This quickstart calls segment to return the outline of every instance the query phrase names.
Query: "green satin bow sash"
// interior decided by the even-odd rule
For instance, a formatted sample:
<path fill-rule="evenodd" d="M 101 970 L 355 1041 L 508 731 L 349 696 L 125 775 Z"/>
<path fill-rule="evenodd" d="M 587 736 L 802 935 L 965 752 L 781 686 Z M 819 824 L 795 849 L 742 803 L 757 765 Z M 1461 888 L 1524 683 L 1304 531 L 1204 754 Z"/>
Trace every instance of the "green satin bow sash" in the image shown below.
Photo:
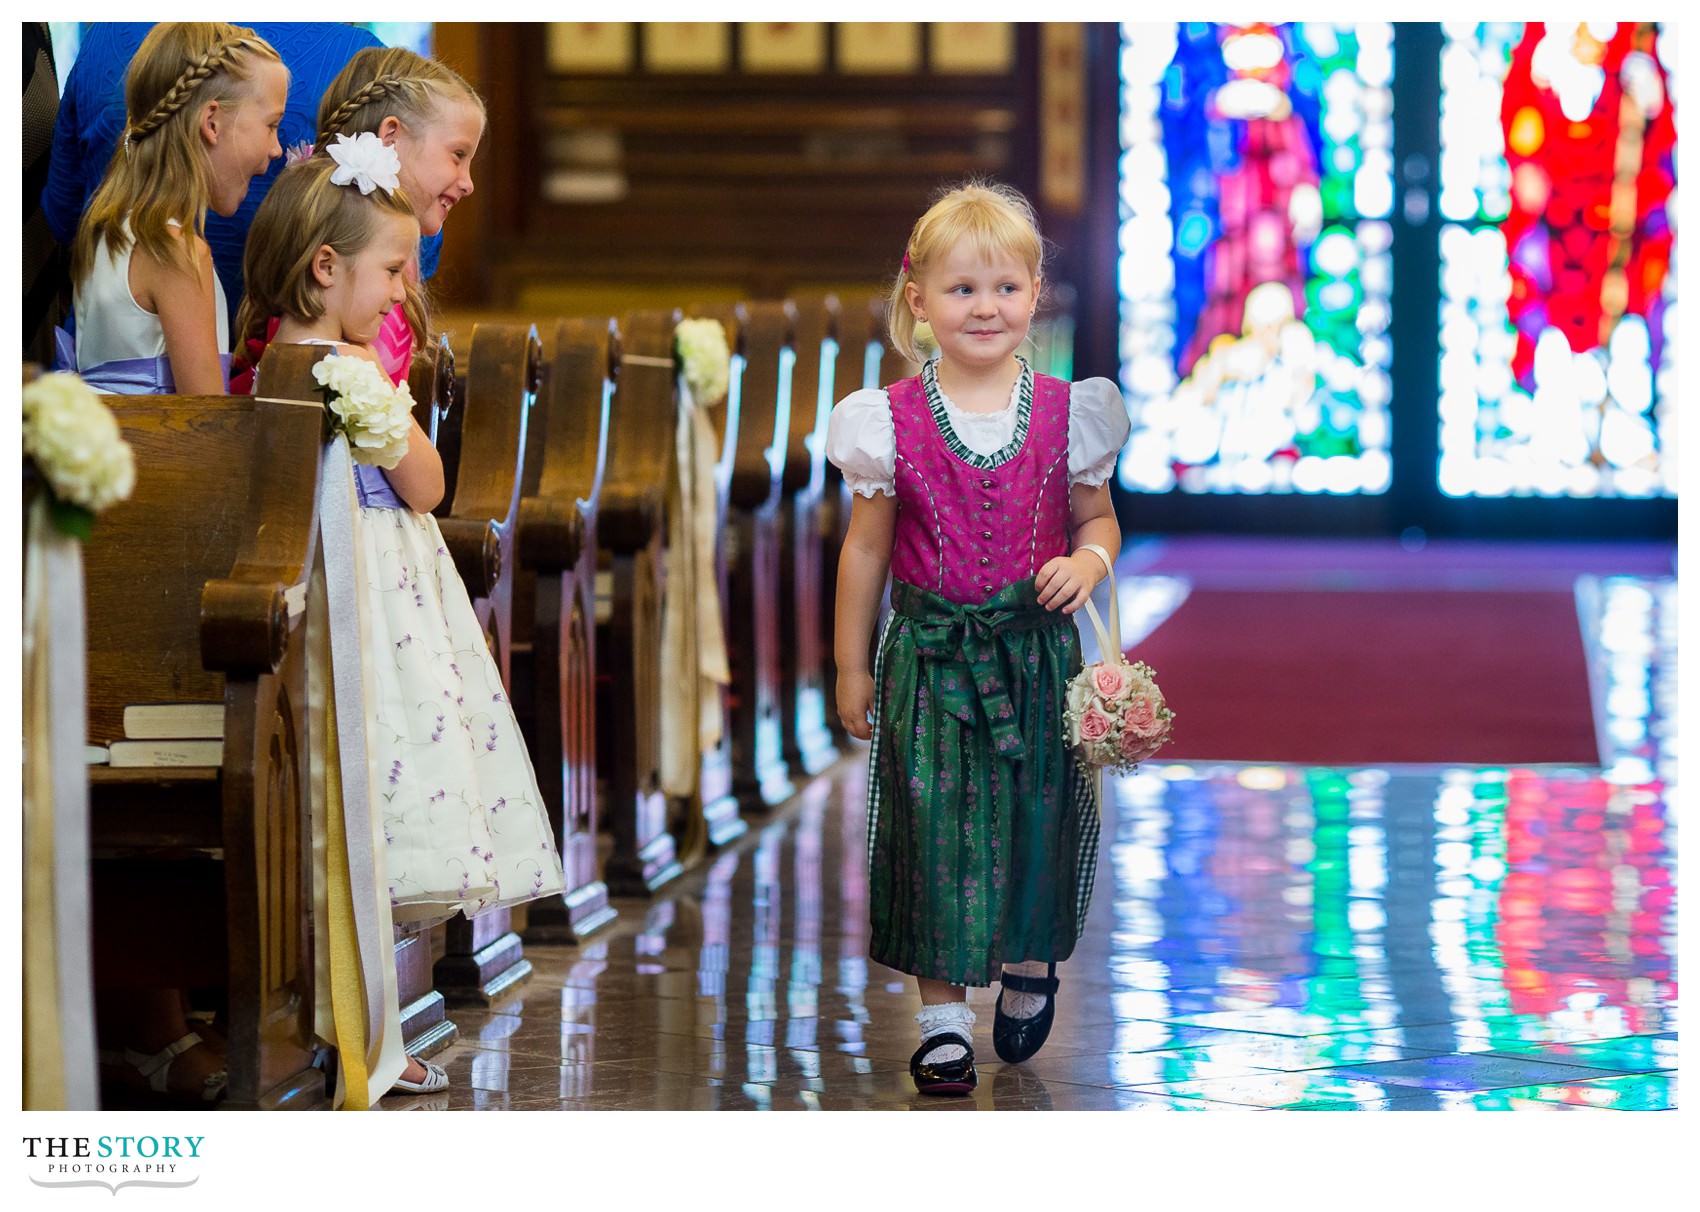
<path fill-rule="evenodd" d="M 926 659 L 921 675 L 937 705 L 965 724 L 972 725 L 979 714 L 986 719 L 997 755 L 1012 760 L 1026 757 L 1019 717 L 1010 695 L 1011 671 L 1020 664 L 1017 635 L 1070 623 L 1069 616 L 1040 607 L 1032 577 L 1005 587 L 982 605 L 956 603 L 906 582 L 893 581 L 891 600 L 894 612 L 908 619 L 916 655 Z"/>

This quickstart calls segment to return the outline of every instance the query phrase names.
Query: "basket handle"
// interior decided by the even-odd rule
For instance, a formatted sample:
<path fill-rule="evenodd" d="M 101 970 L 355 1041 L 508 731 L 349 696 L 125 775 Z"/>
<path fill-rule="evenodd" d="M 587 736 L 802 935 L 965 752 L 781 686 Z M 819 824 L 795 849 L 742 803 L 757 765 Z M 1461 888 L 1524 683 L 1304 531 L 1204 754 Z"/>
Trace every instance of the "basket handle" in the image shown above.
<path fill-rule="evenodd" d="M 1101 661 L 1124 660 L 1120 642 L 1119 608 L 1117 586 L 1112 568 L 1104 579 L 1109 586 L 1108 599 L 1109 626 L 1107 630 L 1089 595 L 1084 606 L 1099 643 Z"/>

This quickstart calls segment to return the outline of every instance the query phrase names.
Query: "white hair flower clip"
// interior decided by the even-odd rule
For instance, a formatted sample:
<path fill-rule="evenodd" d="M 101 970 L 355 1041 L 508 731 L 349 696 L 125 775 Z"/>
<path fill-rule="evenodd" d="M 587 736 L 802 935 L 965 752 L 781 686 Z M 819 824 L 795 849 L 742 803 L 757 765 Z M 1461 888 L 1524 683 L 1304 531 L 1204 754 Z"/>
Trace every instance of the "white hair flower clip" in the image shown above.
<path fill-rule="evenodd" d="M 367 131 L 352 137 L 342 134 L 336 135 L 336 142 L 326 148 L 327 152 L 338 166 L 332 173 L 331 182 L 337 185 L 355 184 L 363 195 L 368 195 L 376 188 L 382 187 L 386 192 L 395 190 L 399 183 L 399 157 L 393 148 L 384 144 L 375 133 Z"/>

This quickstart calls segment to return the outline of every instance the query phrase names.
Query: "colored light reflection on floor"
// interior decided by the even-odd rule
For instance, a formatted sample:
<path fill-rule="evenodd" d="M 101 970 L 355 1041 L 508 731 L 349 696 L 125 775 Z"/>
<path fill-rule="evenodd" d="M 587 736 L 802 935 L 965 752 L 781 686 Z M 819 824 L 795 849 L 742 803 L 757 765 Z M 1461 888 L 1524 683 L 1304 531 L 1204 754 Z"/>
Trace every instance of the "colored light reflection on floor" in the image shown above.
<path fill-rule="evenodd" d="M 848 760 L 806 790 L 802 802 L 654 903 L 624 902 L 618 924 L 580 946 L 528 946 L 534 978 L 490 1009 L 453 1011 L 462 1039 L 442 1057 L 454 1086 L 431 1099 L 386 1098 L 383 1107 L 542 1109 L 1653 1110 L 1676 1102 L 1671 831 L 1659 786 L 1612 783 L 1595 771 L 1515 768 L 1315 769 L 1230 765 L 1153 767 L 1110 784 L 1097 896 L 1085 936 L 1065 966 L 1054 1031 L 1043 1052 L 1022 1066 L 1002 1065 L 989 1048 L 993 990 L 972 990 L 982 1080 L 970 1100 L 921 1100 L 906 1074 L 918 1001 L 912 980 L 867 961 L 863 769 Z"/>
<path fill-rule="evenodd" d="M 453 1085 L 440 1095 L 384 1098 L 383 1109 L 1403 1110 L 1636 1111 L 1676 1106 L 1674 854 L 1676 582 L 1666 577 L 1581 577 L 1576 590 L 1602 744 L 1599 767 L 1309 768 L 1242 764 L 1156 765 L 1106 783 L 1104 836 L 1091 915 L 1075 954 L 1061 967 L 1055 1026 L 1043 1051 L 1022 1066 L 999 1063 L 990 1046 L 995 988 L 970 990 L 981 1083 L 969 1100 L 920 1098 L 907 1073 L 919 1003 L 913 980 L 868 960 L 864 753 L 845 758 L 782 811 L 653 901 L 621 900 L 618 922 L 577 946 L 527 944 L 533 978 L 487 1009 L 453 1009 L 461 1039 L 440 1056 Z M 1124 595 L 1123 632 L 1144 634 L 1186 596 L 1180 578 L 1132 578 L 1140 592 Z"/>
<path fill-rule="evenodd" d="M 1606 779 L 1627 783 L 1658 781 L 1671 788 L 1677 783 L 1677 652 L 1678 584 L 1674 578 L 1584 576 L 1578 579 L 1576 593 L 1582 633 L 1586 640 L 1596 718 L 1599 722 L 1601 762 Z"/>
<path fill-rule="evenodd" d="M 1235 1032 L 1236 1039 L 1194 1039 L 1140 1089 L 1268 1106 L 1398 1101 L 1408 1106 L 1420 1090 L 1482 1090 L 1561 1079 L 1610 1055 L 1650 1069 L 1671 1068 L 1675 1057 L 1656 1036 L 1674 1028 L 1672 884 L 1664 802 L 1654 787 L 1623 786 L 1586 771 L 1463 769 L 1333 770 L 1224 766 L 1146 771 L 1116 785 L 1118 824 L 1112 847 L 1115 894 L 1111 999 L 1134 1018 Z M 1287 1079 L 1203 1078 L 1207 1066 L 1228 1059 L 1287 1072 Z M 1636 1098 L 1598 1094 L 1562 1098 L 1567 1106 L 1624 1106 Z M 1576 1051 L 1572 1044 L 1618 1040 L 1615 1050 Z M 1283 1037 L 1303 1047 L 1245 1040 L 1242 1033 Z"/>

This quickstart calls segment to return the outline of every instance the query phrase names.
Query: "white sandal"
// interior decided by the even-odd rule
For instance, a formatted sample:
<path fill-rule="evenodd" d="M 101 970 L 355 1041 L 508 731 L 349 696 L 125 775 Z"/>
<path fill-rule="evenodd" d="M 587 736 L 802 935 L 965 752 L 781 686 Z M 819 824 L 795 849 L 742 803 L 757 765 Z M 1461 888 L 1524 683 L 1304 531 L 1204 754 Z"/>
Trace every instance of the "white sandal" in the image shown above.
<path fill-rule="evenodd" d="M 169 1087 L 169 1074 L 172 1064 L 178 1056 L 204 1041 L 195 1031 L 191 1031 L 151 1056 L 127 1048 L 119 1052 L 104 1050 L 99 1053 L 100 1062 L 127 1066 L 137 1071 L 147 1082 L 150 1089 L 156 1093 L 193 1100 L 193 1094 L 172 1091 Z M 228 1069 L 219 1069 L 205 1075 L 199 1101 L 210 1104 L 223 1097 L 228 1086 Z"/>
<path fill-rule="evenodd" d="M 392 1085 L 391 1092 L 399 1092 L 413 1094 L 431 1093 L 447 1088 L 450 1083 L 446 1072 L 432 1061 L 416 1057 L 409 1057 L 424 1067 L 426 1071 L 426 1079 L 422 1082 L 413 1082 L 399 1077 Z"/>

